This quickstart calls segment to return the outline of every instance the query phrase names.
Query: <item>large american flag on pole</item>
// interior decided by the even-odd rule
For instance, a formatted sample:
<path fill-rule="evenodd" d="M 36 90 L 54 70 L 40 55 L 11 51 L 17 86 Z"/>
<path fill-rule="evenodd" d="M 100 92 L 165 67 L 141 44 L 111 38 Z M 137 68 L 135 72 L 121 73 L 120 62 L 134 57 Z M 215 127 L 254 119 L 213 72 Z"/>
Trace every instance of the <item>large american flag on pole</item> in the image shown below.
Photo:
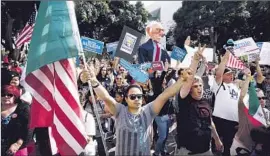
<path fill-rule="evenodd" d="M 239 69 L 244 69 L 245 66 L 243 62 L 238 58 L 231 53 L 230 54 L 229 59 L 226 65 L 227 67 Z"/>
<path fill-rule="evenodd" d="M 55 143 L 55 147 L 51 147 L 53 152 L 57 148 L 61 156 L 62 155 L 78 155 L 85 150 L 84 149 L 87 143 L 86 138 L 86 132 L 83 124 L 82 111 L 83 110 L 80 104 L 76 77 L 75 58 L 82 49 L 80 38 L 74 7 L 74 3 L 71 1 L 41 1 L 38 14 L 31 41 L 28 57 L 25 75 L 25 81 L 24 88 L 32 94 L 31 118 L 30 125 L 31 128 L 44 127 L 48 127 Z"/>
<path fill-rule="evenodd" d="M 61 155 L 77 155 L 81 153 L 86 145 L 86 141 L 83 132 L 85 132 L 83 123 L 81 122 L 82 120 L 79 97 L 77 90 L 75 62 L 71 59 L 64 59 L 66 60 L 61 60 L 48 65 L 46 65 L 35 71 L 27 75 L 25 79 L 25 88 L 32 93 L 33 99 L 31 111 L 32 118 L 31 121 L 32 127 L 52 127 L 52 133 L 57 145 L 57 147 Z"/>
<path fill-rule="evenodd" d="M 36 14 L 37 16 L 37 11 L 35 8 L 35 10 L 31 15 L 28 21 L 25 26 L 21 31 L 15 41 L 15 44 L 17 49 L 21 48 L 21 46 L 25 43 L 29 43 L 31 39 L 33 30 L 35 24 Z"/>

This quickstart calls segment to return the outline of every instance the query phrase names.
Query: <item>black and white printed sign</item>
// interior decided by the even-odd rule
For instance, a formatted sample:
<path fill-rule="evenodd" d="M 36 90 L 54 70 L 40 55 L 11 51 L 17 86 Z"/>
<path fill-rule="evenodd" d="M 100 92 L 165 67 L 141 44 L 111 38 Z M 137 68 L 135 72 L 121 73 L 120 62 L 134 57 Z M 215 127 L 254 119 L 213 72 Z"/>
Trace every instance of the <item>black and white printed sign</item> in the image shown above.
<path fill-rule="evenodd" d="M 132 61 L 133 60 L 133 56 L 137 54 L 138 48 L 140 44 L 141 39 L 143 35 L 135 30 L 132 29 L 126 26 L 125 25 L 122 31 L 121 37 L 120 37 L 118 46 L 116 52 L 115 56 L 122 58 L 128 61 Z"/>

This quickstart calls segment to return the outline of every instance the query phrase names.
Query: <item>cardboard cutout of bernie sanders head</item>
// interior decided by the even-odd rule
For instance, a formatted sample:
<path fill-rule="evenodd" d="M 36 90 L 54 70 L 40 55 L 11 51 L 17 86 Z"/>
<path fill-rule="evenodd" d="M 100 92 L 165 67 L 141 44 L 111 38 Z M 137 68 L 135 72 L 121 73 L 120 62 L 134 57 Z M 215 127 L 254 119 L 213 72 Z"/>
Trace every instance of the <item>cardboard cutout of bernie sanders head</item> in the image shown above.
<path fill-rule="evenodd" d="M 161 61 L 165 64 L 166 60 L 170 63 L 170 57 L 167 52 L 165 48 L 162 47 L 160 43 L 161 39 L 165 36 L 164 31 L 164 29 L 161 23 L 159 22 L 153 21 L 149 23 L 146 28 L 146 35 L 151 38 L 139 47 L 138 54 L 138 61 L 140 64 L 143 63 L 148 62 Z"/>

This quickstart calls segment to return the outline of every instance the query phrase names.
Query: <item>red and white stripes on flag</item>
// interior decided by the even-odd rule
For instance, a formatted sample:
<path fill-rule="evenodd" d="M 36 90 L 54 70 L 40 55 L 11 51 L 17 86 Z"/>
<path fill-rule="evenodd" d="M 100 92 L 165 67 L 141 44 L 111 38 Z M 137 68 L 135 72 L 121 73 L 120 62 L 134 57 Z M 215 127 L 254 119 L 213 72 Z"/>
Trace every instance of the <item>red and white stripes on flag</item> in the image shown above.
<path fill-rule="evenodd" d="M 237 57 L 230 53 L 229 59 L 226 65 L 227 67 L 239 69 L 244 69 L 245 66 L 243 62 L 238 58 Z"/>
<path fill-rule="evenodd" d="M 35 22 L 37 11 L 35 10 L 30 17 L 30 18 L 23 29 L 22 30 L 19 34 L 15 41 L 15 44 L 17 49 L 21 48 L 21 46 L 25 43 L 26 43 L 30 42 L 32 35 L 35 23 Z"/>
<path fill-rule="evenodd" d="M 28 91 L 32 93 L 33 99 L 31 111 L 31 117 L 30 127 L 50 127 L 57 146 L 58 150 L 61 155 L 79 155 L 84 149 L 87 143 L 85 136 L 85 129 L 82 121 L 82 115 L 77 86 L 76 75 L 75 62 L 71 59 L 65 59 L 44 66 L 37 70 L 27 75 L 25 79 L 25 86 Z"/>

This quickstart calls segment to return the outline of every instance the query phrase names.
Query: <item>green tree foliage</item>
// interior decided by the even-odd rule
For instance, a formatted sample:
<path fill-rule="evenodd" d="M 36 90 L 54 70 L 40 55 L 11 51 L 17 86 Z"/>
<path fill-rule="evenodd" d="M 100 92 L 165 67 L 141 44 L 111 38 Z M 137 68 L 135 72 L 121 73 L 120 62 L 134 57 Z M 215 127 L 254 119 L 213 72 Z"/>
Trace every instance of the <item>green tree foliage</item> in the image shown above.
<path fill-rule="evenodd" d="M 124 25 L 126 25 L 140 32 L 144 33 L 145 23 L 147 22 L 148 12 L 144 9 L 143 5 L 140 1 L 134 5 L 131 4 L 127 1 L 111 1 L 105 0 L 107 1 L 82 1 L 76 2 L 76 13 L 79 25 L 80 32 L 82 36 L 86 36 L 88 37 L 97 39 L 106 42 L 110 42 L 117 41 L 119 38 Z"/>
<path fill-rule="evenodd" d="M 270 2 L 264 1 L 248 1 L 247 4 L 247 10 L 248 10 L 250 14 L 250 19 L 249 17 L 247 21 L 248 23 L 248 29 L 246 33 L 249 33 L 249 36 L 253 36 L 254 39 L 258 41 L 270 41 Z"/>
<path fill-rule="evenodd" d="M 117 41 L 119 38 L 124 25 L 126 25 L 140 32 L 144 33 L 145 24 L 148 18 L 148 13 L 141 2 L 138 2 L 134 5 L 130 4 L 129 1 L 117 1 L 104 0 L 100 1 L 75 1 L 75 8 L 77 19 L 78 24 L 81 36 L 84 36 L 100 40 L 106 42 Z M 1 12 L 2 16 L 1 23 L 1 43 L 6 50 L 10 51 L 10 54 L 13 55 L 14 51 L 12 44 L 14 41 L 13 36 L 14 38 L 17 34 L 24 26 L 29 19 L 31 14 L 34 10 L 35 3 L 38 7 L 40 2 L 12 1 L 1 1 Z M 18 50 L 15 52 L 18 53 Z"/>
<path fill-rule="evenodd" d="M 11 57 L 16 57 L 12 54 L 14 54 L 13 41 L 14 43 L 13 37 L 17 35 L 17 34 L 24 26 L 29 19 L 34 9 L 35 4 L 39 4 L 39 2 L 29 1 L 2 1 L 1 4 L 1 43 L 5 48 L 6 50 L 10 52 Z"/>

